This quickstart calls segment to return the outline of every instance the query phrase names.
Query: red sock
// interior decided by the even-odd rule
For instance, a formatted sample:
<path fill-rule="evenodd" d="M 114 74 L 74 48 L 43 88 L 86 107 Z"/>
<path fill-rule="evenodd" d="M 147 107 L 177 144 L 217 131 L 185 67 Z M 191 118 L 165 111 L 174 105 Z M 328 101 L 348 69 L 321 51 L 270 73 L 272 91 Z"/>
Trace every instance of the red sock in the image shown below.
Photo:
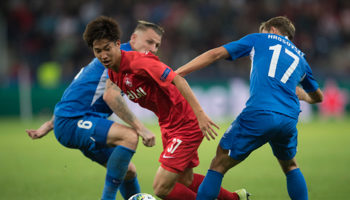
<path fill-rule="evenodd" d="M 199 187 L 203 180 L 205 176 L 204 176 L 200 174 L 195 173 L 192 175 L 194 175 L 192 183 L 187 187 L 190 189 L 196 193 L 197 193 Z"/>
<path fill-rule="evenodd" d="M 195 200 L 196 198 L 196 193 L 191 190 L 184 185 L 179 183 L 176 183 L 174 188 L 172 190 L 164 199 L 165 200 Z"/>
<path fill-rule="evenodd" d="M 236 193 L 232 193 L 229 191 L 221 187 L 218 197 L 219 200 L 239 200 L 239 198 L 237 194 Z M 205 176 L 202 176 L 204 175 L 194 173 L 194 176 L 193 181 L 190 186 L 187 187 L 193 191 L 193 192 L 197 193 L 199 187 L 203 180 Z"/>

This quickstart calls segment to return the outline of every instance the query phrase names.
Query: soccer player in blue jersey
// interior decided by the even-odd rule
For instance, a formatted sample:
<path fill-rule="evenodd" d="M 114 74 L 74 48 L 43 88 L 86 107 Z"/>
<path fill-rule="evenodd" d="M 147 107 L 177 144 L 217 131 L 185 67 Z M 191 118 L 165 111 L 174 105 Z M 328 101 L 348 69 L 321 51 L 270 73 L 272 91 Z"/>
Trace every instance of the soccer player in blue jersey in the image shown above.
<path fill-rule="evenodd" d="M 155 144 L 155 135 L 148 130 L 133 114 L 128 108 L 122 96 L 119 88 L 115 84 L 111 82 L 107 75 L 107 69 L 95 58 L 77 74 L 74 80 L 65 91 L 61 100 L 55 107 L 54 116 L 51 120 L 46 122 L 37 130 L 26 130 L 29 136 L 34 139 L 41 138 L 54 129 L 55 135 L 58 141 L 63 145 L 69 148 L 80 149 L 85 156 L 107 168 L 106 180 L 104 190 L 102 195 L 102 199 L 115 199 L 119 183 L 120 185 L 120 191 L 125 199 L 127 199 L 134 194 L 140 192 L 140 187 L 136 175 L 136 169 L 133 163 L 129 163 L 138 143 L 138 135 L 142 137 L 144 145 L 151 147 Z M 142 52 L 150 51 L 155 54 L 158 50 L 161 43 L 161 38 L 164 31 L 159 25 L 140 20 L 128 43 L 121 44 L 121 49 L 128 51 L 134 50 Z M 132 128 L 123 125 L 106 119 L 112 112 L 116 113 L 122 120 L 129 124 Z"/>
<path fill-rule="evenodd" d="M 245 108 L 224 134 L 217 148 L 216 155 L 212 161 L 205 178 L 201 185 L 197 194 L 197 200 L 216 199 L 224 175 L 228 170 L 241 162 L 253 151 L 268 142 L 272 148 L 273 152 L 286 176 L 288 194 L 292 200 L 308 200 L 308 193 L 306 183 L 302 173 L 299 168 L 295 159 L 297 143 L 297 128 L 298 116 L 300 111 L 299 100 L 305 101 L 311 104 L 322 102 L 323 95 L 312 75 L 312 72 L 302 52 L 291 42 L 295 33 L 294 25 L 288 18 L 279 16 L 262 23 L 260 27 L 260 33 L 250 34 L 238 40 L 210 50 L 202 54 L 180 68 L 176 72 L 180 75 L 184 76 L 189 73 L 200 69 L 220 59 L 227 59 L 234 60 L 241 57 L 250 56 L 252 62 L 250 78 L 250 95 Z M 303 88 L 299 87 L 299 82 Z"/>

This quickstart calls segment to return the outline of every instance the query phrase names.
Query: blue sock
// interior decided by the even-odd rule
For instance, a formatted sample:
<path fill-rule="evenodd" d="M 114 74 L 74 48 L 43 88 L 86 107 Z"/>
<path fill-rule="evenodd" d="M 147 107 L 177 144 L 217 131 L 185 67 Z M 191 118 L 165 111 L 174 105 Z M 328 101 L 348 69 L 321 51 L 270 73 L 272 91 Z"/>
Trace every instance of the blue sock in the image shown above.
<path fill-rule="evenodd" d="M 299 168 L 298 168 L 291 171 L 287 172 L 286 176 L 287 178 L 287 185 L 288 193 L 291 199 L 294 200 L 308 200 L 308 195 L 307 186 L 303 175 Z"/>
<path fill-rule="evenodd" d="M 134 179 L 128 180 L 124 180 L 120 186 L 119 190 L 122 195 L 124 199 L 128 199 L 133 195 L 141 192 L 139 183 L 137 177 L 132 178 Z"/>
<path fill-rule="evenodd" d="M 135 151 L 132 150 L 122 146 L 117 146 L 113 151 L 107 162 L 107 172 L 102 196 L 102 200 L 115 200 L 117 191 L 119 186 L 123 180 L 128 168 L 129 163 Z"/>
<path fill-rule="evenodd" d="M 216 199 L 220 191 L 221 186 L 223 177 L 223 174 L 220 173 L 209 169 L 205 177 L 198 190 L 196 198 L 198 200 L 212 200 Z"/>

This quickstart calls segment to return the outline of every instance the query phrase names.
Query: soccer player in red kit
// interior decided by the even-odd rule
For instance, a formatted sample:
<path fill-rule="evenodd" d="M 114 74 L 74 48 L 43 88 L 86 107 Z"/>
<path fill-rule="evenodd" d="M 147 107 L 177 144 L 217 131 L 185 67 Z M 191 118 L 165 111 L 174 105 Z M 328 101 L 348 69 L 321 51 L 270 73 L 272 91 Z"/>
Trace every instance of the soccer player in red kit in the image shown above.
<path fill-rule="evenodd" d="M 129 99 L 143 107 L 152 111 L 157 115 L 162 134 L 163 150 L 160 156 L 159 160 L 161 164 L 156 174 L 153 186 L 154 192 L 158 197 L 168 200 L 188 200 L 195 199 L 196 193 L 200 184 L 205 176 L 193 173 L 193 168 L 199 164 L 199 160 L 197 150 L 204 136 L 209 140 L 214 139 L 217 134 L 213 128 L 218 126 L 214 124 L 204 112 L 186 81 L 151 53 L 127 52 L 120 49 L 120 33 L 118 23 L 114 20 L 110 18 L 102 16 L 90 22 L 87 26 L 84 33 L 84 39 L 88 46 L 92 48 L 95 55 L 108 70 L 109 77 L 125 94 Z M 218 199 L 238 199 L 242 196 L 243 198 L 242 189 L 238 194 L 221 189 Z"/>

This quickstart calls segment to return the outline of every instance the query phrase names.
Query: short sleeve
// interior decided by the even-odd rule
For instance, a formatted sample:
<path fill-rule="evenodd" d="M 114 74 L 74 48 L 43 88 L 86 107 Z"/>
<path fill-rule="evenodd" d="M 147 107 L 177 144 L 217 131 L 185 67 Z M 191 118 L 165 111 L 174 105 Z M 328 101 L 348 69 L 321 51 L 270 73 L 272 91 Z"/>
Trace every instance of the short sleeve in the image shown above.
<path fill-rule="evenodd" d="M 153 59 L 152 57 L 145 57 L 133 63 L 133 67 L 132 68 L 140 72 L 140 73 L 144 72 L 150 76 L 153 80 L 157 82 L 160 86 L 165 87 L 170 84 L 171 84 L 176 74 L 171 68 L 157 59 Z"/>
<path fill-rule="evenodd" d="M 227 59 L 234 60 L 241 57 L 248 56 L 252 49 L 254 45 L 257 35 L 258 34 L 250 34 L 244 37 L 239 40 L 228 43 L 222 46 L 228 51 L 228 52 L 230 55 L 231 56 Z"/>
<path fill-rule="evenodd" d="M 307 64 L 305 73 L 300 83 L 305 91 L 308 92 L 312 92 L 316 91 L 319 87 L 319 86 L 317 82 L 313 77 L 311 69 Z"/>

